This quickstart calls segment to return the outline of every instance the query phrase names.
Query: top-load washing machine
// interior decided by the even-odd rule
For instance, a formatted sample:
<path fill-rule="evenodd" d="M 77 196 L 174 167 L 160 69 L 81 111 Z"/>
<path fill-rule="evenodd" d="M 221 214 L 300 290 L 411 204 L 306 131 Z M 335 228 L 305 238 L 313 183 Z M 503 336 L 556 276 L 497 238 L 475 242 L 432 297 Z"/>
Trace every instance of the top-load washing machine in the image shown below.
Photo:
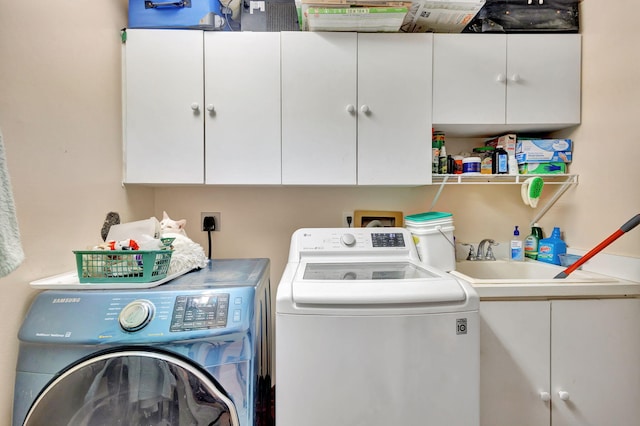
<path fill-rule="evenodd" d="M 182 276 L 165 284 L 149 289 L 115 290 L 46 290 L 36 297 L 19 332 L 20 346 L 16 375 L 13 426 L 168 425 L 218 425 L 249 426 L 270 424 L 270 292 L 268 259 L 238 259 L 234 260 L 212 260 L 206 268 Z"/>
<path fill-rule="evenodd" d="M 300 229 L 292 237 L 288 262 L 277 290 L 276 305 L 276 426 L 383 426 L 394 425 L 413 426 L 434 425 L 479 426 L 479 298 L 473 288 L 447 273 L 420 263 L 411 234 L 404 228 L 339 228 L 335 229 Z"/>

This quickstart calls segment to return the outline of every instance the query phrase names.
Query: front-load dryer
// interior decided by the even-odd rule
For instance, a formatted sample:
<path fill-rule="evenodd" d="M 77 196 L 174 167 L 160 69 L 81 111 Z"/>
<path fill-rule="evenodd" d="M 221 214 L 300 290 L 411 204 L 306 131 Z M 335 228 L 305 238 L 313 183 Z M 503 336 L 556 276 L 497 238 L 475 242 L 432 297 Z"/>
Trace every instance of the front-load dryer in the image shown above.
<path fill-rule="evenodd" d="M 155 288 L 140 290 L 46 290 L 36 297 L 19 332 L 20 346 L 16 376 L 13 419 L 13 426 L 60 425 L 88 426 L 95 425 L 204 425 L 247 426 L 271 424 L 270 393 L 270 292 L 268 259 L 236 259 L 232 260 L 212 260 L 206 268 L 188 274 Z"/>

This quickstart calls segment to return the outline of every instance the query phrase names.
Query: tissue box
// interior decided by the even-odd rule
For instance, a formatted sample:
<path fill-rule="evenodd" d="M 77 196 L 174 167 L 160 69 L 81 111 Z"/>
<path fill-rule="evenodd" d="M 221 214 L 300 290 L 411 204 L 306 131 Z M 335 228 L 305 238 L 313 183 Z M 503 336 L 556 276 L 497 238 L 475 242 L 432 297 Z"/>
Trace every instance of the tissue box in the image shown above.
<path fill-rule="evenodd" d="M 563 152 L 551 151 L 539 151 L 537 152 L 516 153 L 516 159 L 518 164 L 527 163 L 542 163 L 557 162 L 570 163 L 572 160 L 572 153 L 564 151 Z"/>
<path fill-rule="evenodd" d="M 567 164 L 563 162 L 545 162 L 543 163 L 525 163 L 519 164 L 518 168 L 520 174 L 565 174 L 567 171 Z"/>
<path fill-rule="evenodd" d="M 231 17 L 237 17 L 239 23 L 239 11 L 227 10 L 222 12 L 220 0 L 178 0 L 174 2 L 135 0 L 129 0 L 128 17 L 128 28 L 188 29 L 215 30 L 224 30 L 239 29 L 239 24 L 234 22 Z"/>
<path fill-rule="evenodd" d="M 518 139 L 516 143 L 516 154 L 523 153 L 553 152 L 568 152 L 572 151 L 572 141 L 569 139 Z"/>

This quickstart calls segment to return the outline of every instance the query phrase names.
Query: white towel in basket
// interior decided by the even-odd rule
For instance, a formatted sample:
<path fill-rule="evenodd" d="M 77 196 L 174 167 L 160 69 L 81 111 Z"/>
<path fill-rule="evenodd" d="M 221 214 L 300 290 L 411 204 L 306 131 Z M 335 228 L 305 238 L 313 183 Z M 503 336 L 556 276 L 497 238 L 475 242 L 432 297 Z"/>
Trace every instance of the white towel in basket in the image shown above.
<path fill-rule="evenodd" d="M 1 130 L 0 132 L 0 277 L 3 277 L 14 271 L 24 260 L 24 253 L 22 247 L 15 211 L 14 201 L 7 166 Z"/>

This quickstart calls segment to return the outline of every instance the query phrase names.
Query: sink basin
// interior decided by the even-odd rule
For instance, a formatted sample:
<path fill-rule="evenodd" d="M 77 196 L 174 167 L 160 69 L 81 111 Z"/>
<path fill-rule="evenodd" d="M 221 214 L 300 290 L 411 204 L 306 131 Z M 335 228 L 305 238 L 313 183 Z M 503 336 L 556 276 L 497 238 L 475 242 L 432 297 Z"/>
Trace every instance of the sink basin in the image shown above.
<path fill-rule="evenodd" d="M 501 260 L 494 261 L 464 261 L 456 263 L 456 270 L 450 273 L 473 284 L 482 284 L 486 283 L 497 284 L 516 284 L 547 283 L 560 284 L 590 282 L 606 282 L 617 281 L 615 278 L 578 270 L 563 279 L 553 279 L 556 275 L 566 268 L 541 262 L 527 260 L 523 262 L 516 262 Z"/>
<path fill-rule="evenodd" d="M 555 275 L 567 268 L 531 260 L 520 262 L 511 262 L 503 259 L 495 261 L 462 261 L 456 263 L 456 269 L 451 274 L 470 283 L 482 300 L 507 299 L 543 299 L 566 298 L 621 297 L 635 297 L 640 296 L 640 283 L 618 280 L 617 278 L 580 270 L 576 270 L 564 279 L 554 279 Z"/>

